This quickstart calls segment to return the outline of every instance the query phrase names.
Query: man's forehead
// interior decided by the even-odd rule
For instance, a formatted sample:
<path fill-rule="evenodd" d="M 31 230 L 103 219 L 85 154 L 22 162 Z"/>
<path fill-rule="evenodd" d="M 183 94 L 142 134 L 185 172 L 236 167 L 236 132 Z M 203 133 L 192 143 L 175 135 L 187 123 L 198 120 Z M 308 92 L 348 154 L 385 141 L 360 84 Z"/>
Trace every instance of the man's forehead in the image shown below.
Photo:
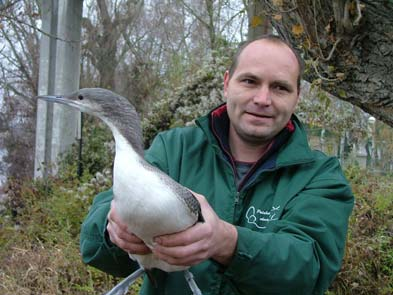
<path fill-rule="evenodd" d="M 267 52 L 269 52 L 273 55 L 279 55 L 282 57 L 278 60 L 273 60 L 277 63 L 277 67 L 282 62 L 284 58 L 292 64 L 296 66 L 297 72 L 300 72 L 300 66 L 297 58 L 295 54 L 289 46 L 283 42 L 276 40 L 263 39 L 261 40 L 257 40 L 247 45 L 240 54 L 238 58 L 238 68 L 243 62 L 250 63 L 254 60 L 258 61 L 259 58 L 269 58 L 269 62 L 272 60 Z"/>
<path fill-rule="evenodd" d="M 254 41 L 247 45 L 239 55 L 239 59 L 250 54 L 251 53 L 256 53 L 261 52 L 268 47 L 272 48 L 272 46 L 275 50 L 279 50 L 284 52 L 297 63 L 298 63 L 297 59 L 294 53 L 290 47 L 285 43 L 278 40 L 277 40 L 261 39 L 263 40 L 258 40 Z"/>

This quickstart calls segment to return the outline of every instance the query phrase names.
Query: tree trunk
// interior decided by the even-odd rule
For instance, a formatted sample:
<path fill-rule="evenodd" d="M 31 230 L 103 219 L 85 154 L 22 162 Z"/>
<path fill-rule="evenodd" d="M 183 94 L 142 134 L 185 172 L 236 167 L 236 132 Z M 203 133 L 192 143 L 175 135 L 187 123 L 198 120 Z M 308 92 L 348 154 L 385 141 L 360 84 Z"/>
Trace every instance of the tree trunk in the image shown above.
<path fill-rule="evenodd" d="M 248 23 L 248 29 L 247 40 L 253 40 L 257 38 L 262 35 L 266 34 L 271 33 L 272 29 L 270 22 L 270 16 L 266 15 L 264 12 L 262 4 L 259 0 L 250 0 L 247 7 Z"/>
<path fill-rule="evenodd" d="M 267 14 L 276 15 L 272 19 L 272 23 L 281 36 L 303 51 L 309 69 L 305 78 L 311 82 L 321 83 L 324 89 L 334 95 L 355 105 L 384 122 L 393 127 L 393 23 L 392 19 L 393 11 L 393 1 L 387 0 L 352 0 L 300 0 L 296 1 L 288 0 L 259 0 Z"/>
<path fill-rule="evenodd" d="M 84 27 L 87 32 L 87 42 L 84 47 L 86 51 L 90 52 L 89 57 L 99 73 L 100 78 L 99 87 L 106 88 L 113 90 L 115 89 L 115 74 L 116 68 L 119 62 L 116 56 L 118 41 L 121 36 L 120 32 L 120 28 L 117 20 L 112 20 L 107 7 L 105 0 L 96 0 L 97 6 L 98 7 L 101 30 L 92 24 L 89 19 L 84 19 L 83 24 Z"/>

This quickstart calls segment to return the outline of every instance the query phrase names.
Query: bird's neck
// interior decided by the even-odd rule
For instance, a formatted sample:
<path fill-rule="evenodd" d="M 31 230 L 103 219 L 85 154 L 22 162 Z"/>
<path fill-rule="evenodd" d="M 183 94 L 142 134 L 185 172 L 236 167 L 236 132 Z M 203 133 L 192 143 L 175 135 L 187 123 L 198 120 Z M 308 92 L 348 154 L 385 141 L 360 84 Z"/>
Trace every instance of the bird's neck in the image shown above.
<path fill-rule="evenodd" d="M 110 121 L 104 118 L 103 119 L 111 130 L 116 144 L 116 153 L 118 153 L 119 149 L 126 149 L 124 148 L 130 149 L 141 157 L 143 157 L 143 142 L 141 129 L 138 120 L 138 124 L 134 124 L 135 120 L 117 118 L 117 121 Z"/>
<path fill-rule="evenodd" d="M 141 155 L 137 152 L 127 139 L 120 133 L 116 131 L 112 131 L 113 133 L 114 138 L 115 142 L 116 153 L 115 157 L 122 157 L 125 155 L 130 156 L 130 157 L 135 159 L 135 160 L 139 159 Z"/>

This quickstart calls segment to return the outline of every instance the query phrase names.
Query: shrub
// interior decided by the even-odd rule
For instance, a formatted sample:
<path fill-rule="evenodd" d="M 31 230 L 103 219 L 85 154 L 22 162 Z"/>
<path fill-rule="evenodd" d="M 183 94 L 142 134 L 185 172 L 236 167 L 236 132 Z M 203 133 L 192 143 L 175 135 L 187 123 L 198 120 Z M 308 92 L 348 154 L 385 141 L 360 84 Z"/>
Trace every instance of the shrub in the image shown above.
<path fill-rule="evenodd" d="M 354 211 L 350 220 L 350 224 L 345 258 L 340 272 L 334 282 L 328 294 L 355 294 L 359 295 L 380 294 L 393 294 L 393 185 L 391 181 L 391 176 L 387 175 L 386 176 L 371 174 L 353 167 L 350 167 L 346 172 L 347 176 L 351 183 L 355 196 L 355 204 Z"/>
<path fill-rule="evenodd" d="M 75 182 L 66 184 L 58 179 L 48 179 L 44 181 L 27 181 L 20 183 L 16 181 L 9 181 L 8 193 L 9 197 L 8 210 L 0 216 L 1 223 L 0 232 L 0 294 L 100 294 L 112 287 L 115 282 L 113 278 L 83 264 L 80 258 L 78 245 L 80 225 L 88 209 L 94 194 L 111 184 L 109 182 L 104 185 L 96 185 L 94 181 L 84 185 L 82 190 L 74 188 Z"/>

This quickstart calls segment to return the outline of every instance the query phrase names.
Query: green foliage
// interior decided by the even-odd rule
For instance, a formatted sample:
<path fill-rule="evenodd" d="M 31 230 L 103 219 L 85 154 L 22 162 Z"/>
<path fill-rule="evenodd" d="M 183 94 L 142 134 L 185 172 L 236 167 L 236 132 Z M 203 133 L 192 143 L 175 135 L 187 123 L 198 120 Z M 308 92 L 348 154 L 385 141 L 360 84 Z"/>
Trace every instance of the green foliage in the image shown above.
<path fill-rule="evenodd" d="M 338 294 L 393 294 L 393 186 L 391 180 L 391 176 L 385 176 L 369 174 L 354 167 L 350 167 L 346 170 L 346 174 L 352 185 L 356 199 L 356 203 L 354 208 L 354 212 L 351 218 L 346 251 L 346 254 L 342 268 L 331 288 L 329 295 Z"/>
<path fill-rule="evenodd" d="M 224 48 L 217 52 L 212 52 L 212 56 L 194 73 L 190 74 L 190 79 L 186 84 L 171 91 L 164 93 L 163 98 L 155 103 L 142 122 L 144 133 L 145 146 L 149 146 L 152 140 L 158 132 L 171 128 L 191 124 L 195 118 L 205 114 L 214 107 L 223 102 L 222 92 L 223 78 L 223 74 L 228 67 L 230 62 L 230 56 L 233 49 L 228 48 Z"/>
<path fill-rule="evenodd" d="M 87 181 L 93 177 L 96 173 L 112 167 L 114 156 L 114 141 L 110 130 L 102 121 L 95 117 L 87 115 L 84 115 L 82 146 L 82 160 L 80 164 L 79 159 L 79 144 L 73 145 L 71 151 L 64 156 L 60 166 L 60 178 L 65 179 L 72 179 L 78 170 L 78 165 L 81 164 L 83 173 L 83 180 Z"/>
<path fill-rule="evenodd" d="M 67 183 L 57 179 L 49 179 L 45 181 L 28 181 L 24 182 L 12 181 L 8 182 L 8 194 L 9 198 L 8 211 L 0 216 L 0 282 L 0 294 L 98 294 L 109 289 L 113 284 L 113 279 L 106 275 L 91 268 L 84 266 L 80 259 L 78 242 L 81 222 L 87 211 L 93 196 L 108 186 L 99 186 L 89 185 L 82 194 L 74 187 L 81 184 L 74 181 Z"/>
<path fill-rule="evenodd" d="M 363 114 L 359 109 L 348 103 L 338 100 L 333 96 L 322 90 L 321 85 L 317 83 L 309 85 L 305 84 L 302 93 L 302 97 L 297 108 L 296 114 L 300 117 L 303 122 L 312 128 L 323 128 L 339 136 L 341 136 L 343 132 L 349 130 L 358 138 L 365 136 L 366 124 L 367 121 Z"/>

